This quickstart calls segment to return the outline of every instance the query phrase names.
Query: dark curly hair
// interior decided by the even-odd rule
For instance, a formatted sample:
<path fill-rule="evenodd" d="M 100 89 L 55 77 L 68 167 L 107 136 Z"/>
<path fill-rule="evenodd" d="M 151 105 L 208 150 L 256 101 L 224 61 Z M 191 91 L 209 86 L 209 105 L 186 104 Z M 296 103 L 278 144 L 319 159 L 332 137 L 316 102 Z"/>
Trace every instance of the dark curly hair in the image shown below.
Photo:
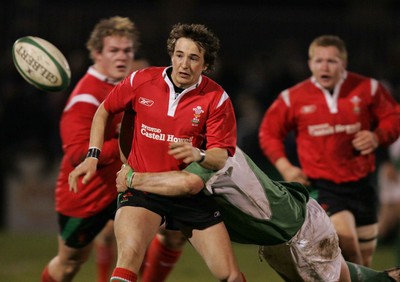
<path fill-rule="evenodd" d="M 205 64 L 207 67 L 206 71 L 210 71 L 214 70 L 215 65 L 217 56 L 220 46 L 219 40 L 208 28 L 201 24 L 186 24 L 178 23 L 173 26 L 167 41 L 167 50 L 169 55 L 172 56 L 174 52 L 176 43 L 178 39 L 183 37 L 191 39 L 203 49 L 204 49 L 204 56 Z"/>

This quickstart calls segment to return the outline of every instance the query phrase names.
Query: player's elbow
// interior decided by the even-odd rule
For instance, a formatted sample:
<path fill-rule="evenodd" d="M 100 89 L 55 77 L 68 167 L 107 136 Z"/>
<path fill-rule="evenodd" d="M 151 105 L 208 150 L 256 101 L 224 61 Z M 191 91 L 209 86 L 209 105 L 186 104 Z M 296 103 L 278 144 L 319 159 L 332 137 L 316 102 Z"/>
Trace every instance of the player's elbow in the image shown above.
<path fill-rule="evenodd" d="M 223 159 L 219 161 L 215 162 L 213 169 L 213 170 L 217 171 L 218 170 L 223 169 L 226 163 L 227 158 L 225 159 Z"/>
<path fill-rule="evenodd" d="M 191 174 L 190 173 L 186 179 L 186 182 L 184 186 L 186 187 L 185 192 L 186 195 L 191 196 L 189 195 L 194 195 L 198 193 L 203 189 L 204 185 L 203 181 L 202 180 L 198 175 Z"/>

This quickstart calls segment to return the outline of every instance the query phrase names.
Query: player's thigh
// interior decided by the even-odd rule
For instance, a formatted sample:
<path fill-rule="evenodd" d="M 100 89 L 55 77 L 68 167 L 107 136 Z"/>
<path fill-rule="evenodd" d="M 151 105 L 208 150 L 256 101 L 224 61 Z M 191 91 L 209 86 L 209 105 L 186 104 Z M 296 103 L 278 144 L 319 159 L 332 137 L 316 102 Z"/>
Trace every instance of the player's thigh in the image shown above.
<path fill-rule="evenodd" d="M 188 236 L 191 243 L 204 260 L 209 268 L 216 277 L 230 276 L 232 272 L 238 272 L 238 268 L 236 260 L 234 256 L 232 245 L 224 224 L 221 222 L 202 230 L 192 230 L 191 236 Z"/>
<path fill-rule="evenodd" d="M 139 255 L 139 257 L 143 256 L 148 245 L 157 233 L 161 222 L 161 216 L 147 209 L 141 207 L 125 206 L 118 209 L 116 213 L 114 225 L 115 235 L 117 240 L 118 252 L 133 252 L 133 256 Z"/>
<path fill-rule="evenodd" d="M 330 216 L 330 218 L 339 236 L 344 236 L 348 237 L 357 238 L 357 234 L 356 227 L 355 219 L 352 213 L 351 212 L 347 210 L 343 210 L 343 211 L 338 212 Z"/>

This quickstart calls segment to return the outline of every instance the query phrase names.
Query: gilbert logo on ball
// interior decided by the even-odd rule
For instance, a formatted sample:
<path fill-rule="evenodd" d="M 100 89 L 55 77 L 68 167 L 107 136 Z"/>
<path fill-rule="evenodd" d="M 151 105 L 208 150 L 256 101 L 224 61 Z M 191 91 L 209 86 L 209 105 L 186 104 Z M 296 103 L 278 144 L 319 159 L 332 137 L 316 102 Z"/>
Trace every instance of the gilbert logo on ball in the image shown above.
<path fill-rule="evenodd" d="M 52 92 L 61 91 L 67 88 L 71 79 L 71 73 L 69 65 L 63 54 L 51 43 L 41 38 L 32 36 L 27 36 L 18 39 L 14 44 L 12 50 L 13 61 L 18 71 L 26 81 L 43 91 Z"/>

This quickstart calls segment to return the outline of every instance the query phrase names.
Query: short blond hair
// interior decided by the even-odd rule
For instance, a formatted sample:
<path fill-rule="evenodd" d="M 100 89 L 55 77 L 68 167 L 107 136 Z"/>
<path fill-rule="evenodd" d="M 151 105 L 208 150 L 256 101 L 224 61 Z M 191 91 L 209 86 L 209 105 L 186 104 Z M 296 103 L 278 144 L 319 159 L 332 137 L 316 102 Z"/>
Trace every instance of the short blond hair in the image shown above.
<path fill-rule="evenodd" d="M 339 51 L 339 55 L 340 59 L 346 62 L 347 62 L 348 55 L 345 43 L 340 37 L 333 35 L 323 35 L 314 39 L 311 43 L 308 50 L 309 58 L 310 59 L 313 57 L 315 48 L 318 47 L 327 47 L 331 46 L 336 47 Z"/>
<path fill-rule="evenodd" d="M 96 51 L 101 52 L 104 46 L 103 41 L 105 37 L 114 35 L 128 38 L 128 39 L 132 40 L 134 52 L 137 51 L 140 44 L 139 39 L 139 33 L 134 23 L 130 19 L 126 17 L 115 16 L 109 18 L 100 20 L 96 25 L 93 30 L 86 44 L 87 49 L 89 50 L 91 59 L 94 60 L 93 53 Z"/>

